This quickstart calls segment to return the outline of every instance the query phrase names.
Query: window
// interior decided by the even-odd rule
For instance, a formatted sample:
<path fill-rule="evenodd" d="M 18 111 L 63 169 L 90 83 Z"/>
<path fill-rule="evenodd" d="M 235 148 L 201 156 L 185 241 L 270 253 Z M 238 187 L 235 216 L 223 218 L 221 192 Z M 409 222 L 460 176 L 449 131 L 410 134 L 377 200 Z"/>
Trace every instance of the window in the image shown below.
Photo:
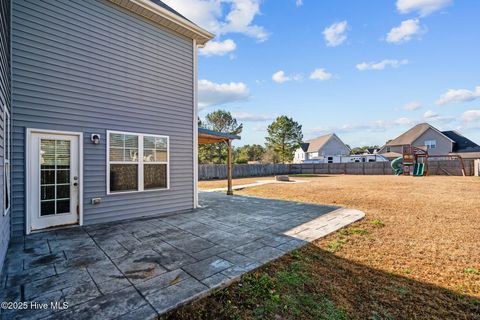
<path fill-rule="evenodd" d="M 10 114 L 4 105 L 4 166 L 4 215 L 7 215 L 9 213 L 11 201 L 11 178 L 10 180 L 11 172 L 11 166 L 10 162 L 11 152 L 11 132 L 10 127 L 11 125 Z"/>
<path fill-rule="evenodd" d="M 328 163 L 333 163 L 333 157 L 328 157 L 327 160 Z"/>
<path fill-rule="evenodd" d="M 107 193 L 114 193 L 144 191 L 150 190 L 165 189 L 169 189 L 169 138 L 165 136 L 159 136 L 155 135 L 108 131 L 108 162 L 107 174 L 108 184 Z"/>
<path fill-rule="evenodd" d="M 391 150 L 390 146 L 389 148 L 388 146 L 386 149 L 386 152 L 390 152 Z"/>
<path fill-rule="evenodd" d="M 436 147 L 436 140 L 426 140 L 425 143 L 425 147 L 426 145 L 428 149 L 435 149 Z"/>

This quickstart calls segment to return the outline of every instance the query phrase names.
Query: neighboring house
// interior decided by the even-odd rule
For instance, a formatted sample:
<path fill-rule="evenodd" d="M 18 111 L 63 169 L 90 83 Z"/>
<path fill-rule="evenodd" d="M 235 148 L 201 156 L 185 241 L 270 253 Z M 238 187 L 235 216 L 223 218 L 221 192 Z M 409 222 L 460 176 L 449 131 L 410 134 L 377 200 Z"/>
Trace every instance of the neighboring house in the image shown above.
<path fill-rule="evenodd" d="M 380 149 L 379 154 L 391 159 L 401 156 L 403 151 L 403 147 L 406 146 L 422 147 L 427 149 L 429 156 L 445 156 L 458 154 L 461 155 L 473 155 L 477 152 L 480 152 L 480 148 L 477 144 L 458 133 L 454 131 L 440 131 L 428 123 L 422 123 L 415 126 L 396 138 L 388 142 Z"/>
<path fill-rule="evenodd" d="M 462 135 L 458 132 L 454 131 L 443 131 L 442 133 L 449 137 L 451 139 L 455 141 L 452 152 L 449 154 L 459 155 L 466 159 L 470 158 L 471 159 L 480 159 L 480 146 L 474 142 Z"/>
<path fill-rule="evenodd" d="M 197 141 L 197 47 L 206 43 L 213 35 L 197 26 L 158 0 L 49 0 L 43 1 L 11 0 L 12 67 L 9 67 L 9 37 L 10 1 L 1 1 L 1 87 L 0 94 L 3 126 L 7 131 L 0 140 L 3 147 L 1 164 L 7 177 L 2 188 L 5 215 L 0 218 L 0 259 L 3 259 L 9 235 L 21 235 L 48 228 L 67 225 L 84 225 L 188 210 L 196 207 Z M 8 178 L 10 163 L 8 138 L 10 100 L 12 100 L 12 187 Z M 10 68 L 12 72 L 12 99 L 10 99 Z M 13 192 L 11 201 L 5 196 L 10 188 Z M 11 203 L 10 213 L 6 208 Z"/>
<path fill-rule="evenodd" d="M 335 133 L 325 135 L 304 142 L 295 152 L 293 163 L 298 163 L 333 162 L 335 156 L 346 156 L 350 154 L 351 150 Z"/>

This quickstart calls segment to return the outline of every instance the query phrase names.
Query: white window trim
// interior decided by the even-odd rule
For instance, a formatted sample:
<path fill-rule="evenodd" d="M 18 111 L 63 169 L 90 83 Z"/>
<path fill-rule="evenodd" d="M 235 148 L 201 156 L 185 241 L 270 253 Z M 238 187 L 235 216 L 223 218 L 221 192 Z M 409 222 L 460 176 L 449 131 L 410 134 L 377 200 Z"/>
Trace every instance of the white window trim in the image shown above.
<path fill-rule="evenodd" d="M 425 147 L 426 145 L 428 149 L 436 149 L 437 145 L 437 140 L 433 140 L 433 139 L 431 140 L 425 140 L 424 145 L 425 143 Z M 431 143 L 433 142 L 434 144 Z M 432 146 L 433 144 L 433 148 Z"/>
<path fill-rule="evenodd" d="M 9 207 L 5 208 L 5 201 L 7 200 L 5 194 L 5 190 L 3 190 L 4 194 L 3 214 L 4 216 L 8 215 L 11 210 L 12 193 L 11 178 L 12 173 L 11 164 L 11 156 L 12 152 L 11 151 L 12 147 L 11 142 L 12 141 L 11 136 L 11 118 L 9 110 L 8 111 L 5 105 L 3 106 L 4 110 L 3 118 L 4 120 L 4 143 L 3 148 L 4 152 L 3 156 L 4 162 L 3 173 L 4 177 L 3 178 L 5 183 L 6 170 L 6 166 L 8 163 L 10 170 L 9 181 L 6 181 L 7 185 L 7 189 L 9 189 L 8 197 L 8 203 Z M 8 143 L 8 159 L 7 161 L 6 145 Z M 6 140 L 7 132 L 9 137 L 8 141 Z M 8 121 L 6 121 L 7 115 L 8 117 Z"/>
<path fill-rule="evenodd" d="M 106 185 L 107 195 L 118 195 L 132 193 L 147 192 L 164 191 L 170 189 L 170 141 L 169 136 L 144 133 L 140 133 L 124 131 L 119 131 L 107 130 L 106 133 Z M 113 164 L 117 163 L 126 164 L 136 164 L 138 167 L 138 173 L 137 190 L 119 191 L 110 191 L 110 152 L 110 133 L 117 134 L 121 134 L 134 135 L 138 136 L 138 162 L 120 162 L 114 161 Z M 145 136 L 163 138 L 167 138 L 167 161 L 144 162 L 144 156 L 143 139 Z M 144 164 L 167 164 L 167 188 L 144 189 Z"/>

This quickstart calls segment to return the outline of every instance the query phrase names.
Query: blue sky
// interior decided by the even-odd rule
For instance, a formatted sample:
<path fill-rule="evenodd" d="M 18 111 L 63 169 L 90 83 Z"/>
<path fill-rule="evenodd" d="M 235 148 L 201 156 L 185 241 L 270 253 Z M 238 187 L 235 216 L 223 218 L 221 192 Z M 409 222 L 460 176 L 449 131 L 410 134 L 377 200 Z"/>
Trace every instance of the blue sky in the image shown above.
<path fill-rule="evenodd" d="M 472 0 L 280 0 L 166 0 L 167 3 L 201 26 L 215 33 L 217 37 L 199 53 L 199 90 L 200 116 L 219 108 L 231 111 L 244 125 L 242 140 L 237 145 L 256 143 L 263 144 L 267 126 L 278 114 L 292 117 L 302 125 L 305 139 L 335 131 L 344 141 L 352 146 L 382 144 L 387 140 L 395 137 L 416 123 L 427 122 L 442 130 L 458 130 L 480 144 L 480 1 Z"/>

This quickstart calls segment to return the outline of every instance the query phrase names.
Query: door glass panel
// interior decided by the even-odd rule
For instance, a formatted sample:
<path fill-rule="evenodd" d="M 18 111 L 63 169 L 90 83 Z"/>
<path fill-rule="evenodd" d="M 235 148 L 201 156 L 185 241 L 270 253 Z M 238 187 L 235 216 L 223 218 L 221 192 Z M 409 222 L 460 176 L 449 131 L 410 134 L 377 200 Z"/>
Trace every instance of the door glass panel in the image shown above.
<path fill-rule="evenodd" d="M 55 213 L 55 200 L 51 201 L 42 201 L 41 204 L 41 215 L 43 216 L 54 215 Z"/>
<path fill-rule="evenodd" d="M 44 200 L 54 200 L 55 198 L 55 187 L 54 185 L 52 186 L 42 186 L 41 189 L 41 199 Z"/>
<path fill-rule="evenodd" d="M 64 185 L 57 185 L 56 188 L 56 199 L 65 199 L 70 197 L 70 185 L 68 184 Z"/>
<path fill-rule="evenodd" d="M 69 140 L 41 139 L 40 146 L 40 186 L 41 194 L 40 198 L 41 204 L 40 216 L 46 216 L 70 212 L 70 170 L 71 163 L 70 152 L 71 146 Z"/>
<path fill-rule="evenodd" d="M 66 200 L 57 200 L 56 203 L 56 214 L 69 213 L 70 211 L 70 200 L 68 199 Z"/>
<path fill-rule="evenodd" d="M 55 184 L 55 170 L 50 170 L 46 169 L 48 170 L 42 170 L 41 173 L 41 183 L 42 185 L 51 184 Z"/>
<path fill-rule="evenodd" d="M 70 170 L 58 170 L 56 171 L 57 183 L 69 183 L 70 181 Z"/>

